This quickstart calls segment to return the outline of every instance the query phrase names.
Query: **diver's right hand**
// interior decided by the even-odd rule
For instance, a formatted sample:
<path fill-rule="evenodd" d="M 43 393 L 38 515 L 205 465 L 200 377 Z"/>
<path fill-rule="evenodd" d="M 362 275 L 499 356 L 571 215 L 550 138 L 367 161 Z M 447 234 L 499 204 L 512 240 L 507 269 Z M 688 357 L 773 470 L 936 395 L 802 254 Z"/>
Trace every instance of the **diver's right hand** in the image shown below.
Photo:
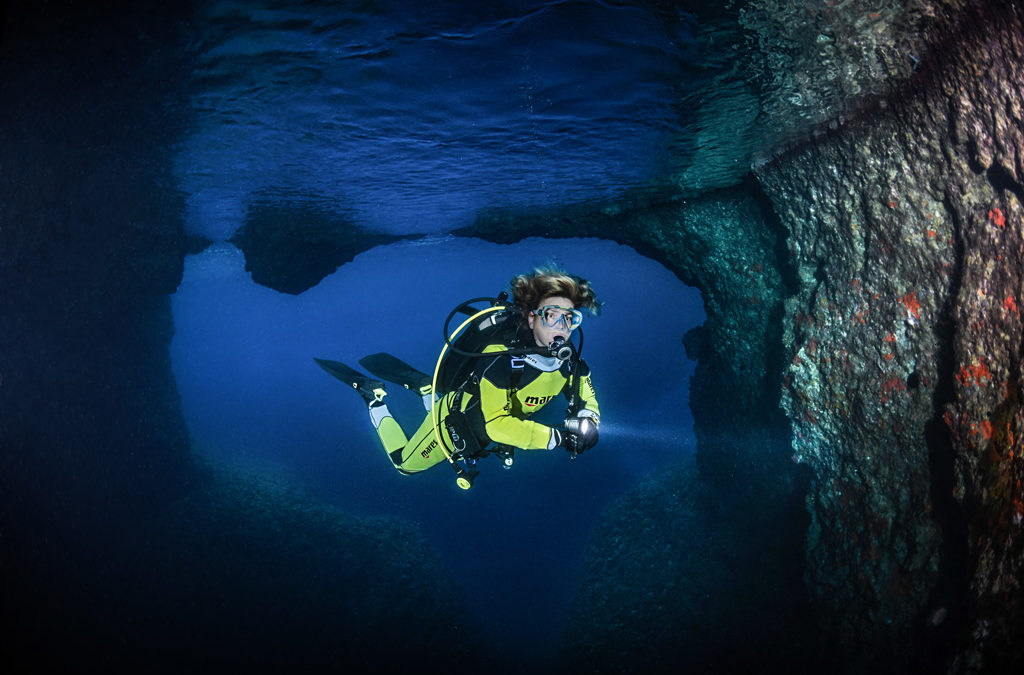
<path fill-rule="evenodd" d="M 558 429 L 552 428 L 552 440 L 549 444 L 549 450 L 559 446 L 563 447 L 574 456 L 582 452 L 589 447 L 579 435 L 567 430 Z"/>
<path fill-rule="evenodd" d="M 551 427 L 551 436 L 549 440 L 548 449 L 551 450 L 560 446 L 563 447 L 571 453 L 576 454 L 582 450 L 578 450 L 579 440 L 576 434 L 567 430 Z"/>
<path fill-rule="evenodd" d="M 576 434 L 565 430 L 564 434 L 563 445 L 570 454 L 574 456 L 582 452 L 584 448 L 582 446 L 580 437 Z"/>

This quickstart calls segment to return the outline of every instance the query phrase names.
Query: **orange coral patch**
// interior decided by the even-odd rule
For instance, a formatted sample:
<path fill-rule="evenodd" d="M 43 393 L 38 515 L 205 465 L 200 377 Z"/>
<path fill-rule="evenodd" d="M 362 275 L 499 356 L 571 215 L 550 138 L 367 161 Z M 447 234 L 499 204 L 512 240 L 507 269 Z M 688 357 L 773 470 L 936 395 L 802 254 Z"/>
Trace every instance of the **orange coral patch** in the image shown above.
<path fill-rule="evenodd" d="M 995 208 L 990 210 L 988 216 L 991 221 L 998 226 L 1005 229 L 1005 218 L 1003 214 L 999 208 Z"/>
<path fill-rule="evenodd" d="M 892 392 L 897 391 L 906 391 L 906 385 L 904 381 L 897 377 L 891 377 L 881 382 L 881 400 L 883 403 L 887 403 Z"/>
<path fill-rule="evenodd" d="M 919 311 L 921 306 L 915 294 L 911 292 L 907 294 L 900 299 L 900 302 L 904 304 L 908 311 L 912 312 L 916 318 L 920 318 Z"/>
<path fill-rule="evenodd" d="M 973 384 L 981 385 L 983 378 L 991 381 L 992 376 L 990 371 L 983 361 L 979 361 L 978 365 L 971 367 L 962 364 L 959 370 L 954 376 L 958 383 L 964 386 L 969 386 Z"/>

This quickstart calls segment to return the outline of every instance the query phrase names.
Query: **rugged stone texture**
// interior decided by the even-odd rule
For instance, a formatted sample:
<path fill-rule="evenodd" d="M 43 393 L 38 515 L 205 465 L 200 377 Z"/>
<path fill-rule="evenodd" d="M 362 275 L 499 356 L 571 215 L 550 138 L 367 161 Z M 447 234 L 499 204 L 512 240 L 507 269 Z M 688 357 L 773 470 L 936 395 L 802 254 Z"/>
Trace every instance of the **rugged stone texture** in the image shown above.
<path fill-rule="evenodd" d="M 1024 663 L 1024 648 L 1019 639 L 1024 632 L 1024 411 L 1024 363 L 1021 308 L 1024 303 L 1024 119 L 1024 19 L 1016 7 L 1004 10 L 976 11 L 966 18 L 963 31 L 974 49 L 954 52 L 950 70 L 937 76 L 941 89 L 927 102 L 937 109 L 941 92 L 950 124 L 942 148 L 952 167 L 944 196 L 957 223 L 963 250 L 960 283 L 953 310 L 954 396 L 944 415 L 954 438 L 954 494 L 967 515 L 968 596 L 974 605 L 968 626 L 975 644 L 961 665 L 967 669 L 1019 669 Z"/>
<path fill-rule="evenodd" d="M 800 291 L 788 302 L 784 327 L 789 360 L 782 401 L 793 426 L 794 459 L 814 468 L 815 482 L 807 502 L 814 521 L 808 538 L 807 582 L 826 624 L 854 664 L 906 668 L 914 644 L 967 652 L 955 661 L 954 670 L 997 672 L 1023 661 L 1014 639 L 1021 631 L 1021 472 L 1021 260 L 1021 92 L 1022 25 L 1016 12 L 979 3 L 946 29 L 920 74 L 889 107 L 866 113 L 828 138 L 799 149 L 762 171 L 759 177 L 790 234 L 789 247 L 800 278 Z M 970 642 L 953 640 L 963 626 L 971 632 Z"/>
<path fill-rule="evenodd" d="M 701 489 L 702 476 L 692 462 L 654 476 L 609 507 L 591 538 L 579 590 L 572 607 L 559 672 L 640 673 L 673 672 L 728 673 L 751 672 L 829 672 L 826 661 L 818 653 L 813 626 L 808 624 L 797 572 L 800 568 L 798 542 L 805 523 L 797 520 L 783 537 L 777 523 L 767 538 L 753 536 L 749 522 L 740 516 L 713 522 L 703 516 L 705 494 Z"/>
<path fill-rule="evenodd" d="M 962 0 L 901 0 L 873 5 L 840 0 L 806 3 L 785 0 L 751 0 L 732 3 L 737 7 L 738 22 L 744 30 L 743 75 L 751 89 L 759 93 L 760 111 L 757 153 L 770 152 L 780 144 L 801 143 L 811 129 L 835 128 L 846 118 L 855 114 L 867 104 L 887 94 L 913 74 L 928 48 L 929 29 L 961 4 Z M 755 156 L 755 164 L 764 159 Z"/>
<path fill-rule="evenodd" d="M 230 241 L 244 251 L 246 262 L 245 269 L 251 272 L 255 282 L 285 293 L 298 294 L 314 286 L 344 263 L 349 262 L 358 254 L 375 246 L 387 244 L 407 237 L 393 236 L 372 232 L 353 223 L 338 215 L 311 205 L 306 201 L 295 203 L 280 199 L 257 200 L 248 210 L 246 221 Z"/>
<path fill-rule="evenodd" d="M 739 184 L 752 166 L 761 166 L 789 146 L 802 144 L 810 133 L 822 134 L 834 129 L 914 74 L 925 57 L 933 28 L 958 11 L 965 0 L 894 0 L 873 5 L 849 0 L 798 2 L 791 0 L 730 0 L 722 3 L 690 2 L 672 3 L 673 9 L 659 13 L 666 31 L 677 31 L 683 5 L 689 19 L 683 33 L 692 35 L 692 49 L 701 54 L 701 69 L 686 80 L 689 93 L 680 100 L 680 131 L 672 141 L 669 165 L 670 182 L 683 194 L 692 195 Z"/>

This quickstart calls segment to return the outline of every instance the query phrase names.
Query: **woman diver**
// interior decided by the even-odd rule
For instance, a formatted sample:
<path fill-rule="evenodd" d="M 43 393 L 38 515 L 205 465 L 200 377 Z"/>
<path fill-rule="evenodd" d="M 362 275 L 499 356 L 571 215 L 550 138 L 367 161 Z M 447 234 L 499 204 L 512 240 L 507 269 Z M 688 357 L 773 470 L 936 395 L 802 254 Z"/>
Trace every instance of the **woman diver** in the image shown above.
<path fill-rule="evenodd" d="M 421 393 L 428 414 L 418 429 L 409 439 L 387 408 L 385 385 L 337 362 L 316 359 L 325 370 L 354 387 L 368 404 L 369 414 L 389 459 L 398 471 L 409 476 L 448 460 L 459 473 L 459 487 L 468 488 L 477 472 L 465 468 L 459 461 L 472 467 L 480 455 L 497 454 L 511 467 L 514 447 L 527 450 L 550 450 L 562 446 L 574 455 L 590 448 L 598 442 L 599 410 L 588 366 L 579 356 L 570 339 L 582 322 L 584 310 L 596 315 L 600 306 L 588 281 L 552 268 L 540 268 L 529 274 L 521 274 L 510 280 L 513 308 L 497 304 L 464 322 L 465 332 L 445 347 L 451 349 L 446 363 L 443 350 L 433 380 L 389 354 L 375 354 L 359 362 L 375 375 Z M 562 427 L 549 426 L 529 419 L 561 393 L 570 401 L 567 417 Z"/>

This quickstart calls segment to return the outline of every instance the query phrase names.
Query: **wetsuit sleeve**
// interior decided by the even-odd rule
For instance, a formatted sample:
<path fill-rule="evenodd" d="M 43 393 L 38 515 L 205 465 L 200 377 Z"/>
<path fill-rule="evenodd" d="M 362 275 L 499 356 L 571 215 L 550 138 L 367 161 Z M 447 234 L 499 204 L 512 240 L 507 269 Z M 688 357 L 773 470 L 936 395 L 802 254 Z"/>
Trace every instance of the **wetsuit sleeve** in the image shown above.
<path fill-rule="evenodd" d="M 484 419 L 486 433 L 492 441 L 524 449 L 547 449 L 551 436 L 551 427 L 533 421 L 520 419 L 511 414 L 511 391 L 497 386 L 485 378 L 480 383 L 480 404 Z"/>
<path fill-rule="evenodd" d="M 506 358 L 499 357 L 486 370 L 480 380 L 479 386 L 480 406 L 487 435 L 492 441 L 523 449 L 547 449 L 552 437 L 551 427 L 536 422 L 518 418 L 512 414 L 512 391 Z"/>
<path fill-rule="evenodd" d="M 579 382 L 579 400 L 581 404 L 581 409 L 585 409 L 590 410 L 599 416 L 600 412 L 595 390 L 593 386 L 590 370 L 585 361 L 582 361 L 580 365 Z"/>

